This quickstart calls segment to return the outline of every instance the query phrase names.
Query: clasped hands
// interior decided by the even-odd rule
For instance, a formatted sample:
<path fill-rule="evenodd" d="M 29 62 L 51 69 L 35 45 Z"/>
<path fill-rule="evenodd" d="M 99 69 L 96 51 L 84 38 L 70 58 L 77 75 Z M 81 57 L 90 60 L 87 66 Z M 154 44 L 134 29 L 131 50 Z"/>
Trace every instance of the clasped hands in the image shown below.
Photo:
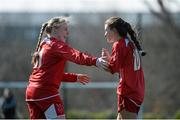
<path fill-rule="evenodd" d="M 96 66 L 101 69 L 103 69 L 107 71 L 110 71 L 108 67 L 109 66 L 108 63 L 110 59 L 110 54 L 108 50 L 104 48 L 102 48 L 101 57 L 97 58 L 96 62 Z M 86 74 L 77 74 L 77 82 L 78 82 L 84 85 L 90 82 L 90 77 Z"/>

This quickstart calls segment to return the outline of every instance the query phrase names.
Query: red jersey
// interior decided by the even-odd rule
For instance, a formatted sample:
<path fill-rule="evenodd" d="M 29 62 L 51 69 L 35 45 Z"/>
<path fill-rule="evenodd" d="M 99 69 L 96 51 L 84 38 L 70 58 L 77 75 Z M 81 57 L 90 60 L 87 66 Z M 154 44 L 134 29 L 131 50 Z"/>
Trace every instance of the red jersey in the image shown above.
<path fill-rule="evenodd" d="M 125 96 L 135 101 L 137 100 L 142 102 L 144 98 L 144 87 L 145 89 L 144 80 L 144 76 L 142 68 L 141 61 L 139 53 L 135 47 L 132 41 L 128 40 L 128 38 L 123 38 L 113 44 L 111 57 L 109 63 L 109 67 L 112 73 L 118 72 L 120 75 L 120 79 L 119 84 L 117 89 L 117 93 L 120 95 Z"/>
<path fill-rule="evenodd" d="M 72 73 L 64 73 L 65 64 L 67 60 L 78 64 L 91 66 L 96 64 L 96 59 L 98 58 L 90 56 L 77 50 L 72 48 L 62 41 L 58 40 L 54 38 L 45 38 L 41 43 L 39 49 L 39 53 L 38 62 L 34 65 L 32 73 L 29 78 L 29 84 L 26 91 L 26 100 L 29 101 L 36 101 L 46 99 L 57 96 L 59 94 L 58 91 L 60 85 L 62 81 L 65 82 L 76 82 L 77 80 L 77 75 Z"/>

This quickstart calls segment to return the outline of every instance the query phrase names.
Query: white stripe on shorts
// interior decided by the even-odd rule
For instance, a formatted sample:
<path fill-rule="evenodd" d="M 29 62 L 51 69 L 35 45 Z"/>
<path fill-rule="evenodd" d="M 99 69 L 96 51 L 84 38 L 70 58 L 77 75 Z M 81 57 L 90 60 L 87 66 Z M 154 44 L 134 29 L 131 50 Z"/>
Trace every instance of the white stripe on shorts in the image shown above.
<path fill-rule="evenodd" d="M 26 99 L 26 101 L 39 101 L 49 99 L 53 97 L 59 96 L 59 93 L 57 94 L 46 97 L 38 99 Z"/>
<path fill-rule="evenodd" d="M 129 98 L 128 99 L 132 102 L 138 107 L 142 106 L 138 104 L 133 100 Z"/>

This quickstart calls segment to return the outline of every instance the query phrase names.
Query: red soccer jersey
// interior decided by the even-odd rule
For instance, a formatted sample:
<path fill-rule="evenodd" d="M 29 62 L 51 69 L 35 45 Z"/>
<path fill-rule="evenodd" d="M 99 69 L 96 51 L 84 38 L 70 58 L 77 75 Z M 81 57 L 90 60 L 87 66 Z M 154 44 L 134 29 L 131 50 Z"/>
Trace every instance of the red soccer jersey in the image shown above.
<path fill-rule="evenodd" d="M 41 43 L 39 49 L 39 53 L 38 62 L 34 65 L 32 73 L 29 78 L 29 84 L 26 91 L 26 99 L 27 101 L 38 100 L 46 99 L 58 95 L 58 90 L 60 85 L 62 81 L 65 82 L 76 82 L 77 80 L 77 75 L 72 73 L 64 73 L 64 69 L 66 61 L 68 60 L 70 61 L 78 64 L 91 66 L 96 64 L 96 57 L 93 57 L 85 54 L 77 50 L 72 48 L 62 41 L 58 40 L 54 38 L 45 38 Z"/>
<path fill-rule="evenodd" d="M 140 56 L 137 50 L 134 46 L 133 42 L 127 39 L 129 38 L 123 38 L 121 39 L 113 44 L 111 57 L 109 63 L 109 67 L 112 73 L 118 72 L 120 75 L 120 79 L 119 84 L 117 89 L 117 93 L 123 96 L 125 96 L 135 101 L 137 100 L 138 101 L 142 102 L 144 98 L 144 77 L 141 62 Z"/>

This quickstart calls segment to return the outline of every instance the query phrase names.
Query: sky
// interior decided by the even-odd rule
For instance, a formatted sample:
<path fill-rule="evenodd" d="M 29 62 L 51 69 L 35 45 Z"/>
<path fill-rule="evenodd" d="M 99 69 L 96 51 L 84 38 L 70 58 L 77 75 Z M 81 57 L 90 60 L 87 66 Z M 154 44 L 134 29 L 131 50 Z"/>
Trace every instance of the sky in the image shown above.
<path fill-rule="evenodd" d="M 154 10 L 159 11 L 159 7 L 157 4 L 157 0 L 0 0 L 0 10 L 1 14 L 3 12 L 110 12 L 114 11 L 117 12 L 142 13 L 148 13 L 149 11 L 145 2 L 147 2 L 152 6 Z M 180 0 L 164 0 L 167 4 L 169 9 L 173 12 L 179 12 L 180 10 Z"/>

